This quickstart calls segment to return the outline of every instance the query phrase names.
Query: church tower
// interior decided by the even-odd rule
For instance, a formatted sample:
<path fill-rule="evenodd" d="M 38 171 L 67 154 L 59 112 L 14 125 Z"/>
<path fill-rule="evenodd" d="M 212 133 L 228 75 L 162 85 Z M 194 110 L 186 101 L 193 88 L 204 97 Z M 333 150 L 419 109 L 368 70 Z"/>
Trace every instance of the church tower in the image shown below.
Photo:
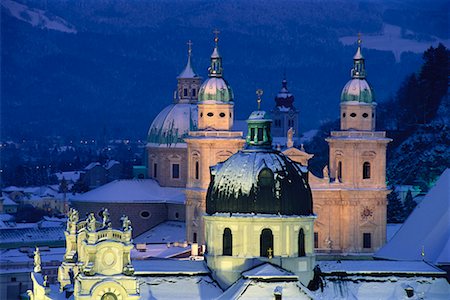
<path fill-rule="evenodd" d="M 325 140 L 329 143 L 329 170 L 333 188 L 340 190 L 339 199 L 327 204 L 327 213 L 323 208 L 318 210 L 324 210 L 318 220 L 320 224 L 320 217 L 326 218 L 327 214 L 340 216 L 330 223 L 329 243 L 334 244 L 335 249 L 340 249 L 344 252 L 374 252 L 386 242 L 386 196 L 389 192 L 386 186 L 386 148 L 391 139 L 385 137 L 385 132 L 375 131 L 375 111 L 376 105 L 374 93 L 366 78 L 365 61 L 361 51 L 361 39 L 358 39 L 358 47 L 353 59 L 354 65 L 351 71 L 352 77 L 344 87 L 341 96 L 341 121 L 340 131 L 332 131 L 330 137 Z"/>
<path fill-rule="evenodd" d="M 293 103 L 294 101 L 294 95 L 290 93 L 287 87 L 287 81 L 285 76 L 283 77 L 281 89 L 275 98 L 276 106 L 271 112 L 274 122 L 272 128 L 272 132 L 274 137 L 285 137 L 290 128 L 293 128 L 293 138 L 295 142 L 298 139 L 299 135 L 299 111 L 295 107 Z"/>
<path fill-rule="evenodd" d="M 240 277 L 242 272 L 256 266 L 265 264 L 278 266 L 295 274 L 303 284 L 307 285 L 313 276 L 312 270 L 315 264 L 313 241 L 313 224 L 315 219 L 311 192 L 308 182 L 307 169 L 298 163 L 294 162 L 280 152 L 272 148 L 271 125 L 272 121 L 266 112 L 258 109 L 252 113 L 247 121 L 248 129 L 245 148 L 232 156 L 224 162 L 211 167 L 211 179 L 206 199 L 206 207 L 205 224 L 207 251 L 205 258 L 214 278 L 225 289 Z"/>
<path fill-rule="evenodd" d="M 186 188 L 186 221 L 187 241 L 195 243 L 204 244 L 204 233 L 203 216 L 205 209 L 206 192 L 210 181 L 209 167 L 225 160 L 243 147 L 242 132 L 231 132 L 234 116 L 234 102 L 232 89 L 223 77 L 222 58 L 219 53 L 217 32 L 214 40 L 215 44 L 211 58 L 211 64 L 208 70 L 208 79 L 200 86 L 198 97 L 198 130 L 190 132 L 186 139 L 188 154 L 188 172 Z"/>

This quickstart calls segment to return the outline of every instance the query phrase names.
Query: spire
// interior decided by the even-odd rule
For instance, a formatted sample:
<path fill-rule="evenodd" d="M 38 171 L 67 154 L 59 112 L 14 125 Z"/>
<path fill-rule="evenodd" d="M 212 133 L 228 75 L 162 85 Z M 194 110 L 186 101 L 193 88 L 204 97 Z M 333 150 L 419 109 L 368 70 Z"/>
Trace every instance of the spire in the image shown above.
<path fill-rule="evenodd" d="M 179 78 L 192 78 L 197 77 L 197 76 L 193 70 L 193 69 L 191 65 L 192 47 L 193 44 L 190 39 L 187 43 L 188 47 L 188 59 L 187 64 L 185 68 L 180 74 L 178 77 Z"/>
<path fill-rule="evenodd" d="M 261 101 L 262 101 L 261 98 L 262 94 L 263 96 L 263 91 L 262 89 L 258 89 L 256 92 L 257 96 L 258 96 L 257 101 L 258 107 L 258 111 L 260 111 Z"/>
<path fill-rule="evenodd" d="M 220 31 L 216 29 L 212 32 L 215 34 L 214 43 L 215 41 L 215 46 L 213 52 L 211 56 L 211 65 L 208 69 L 209 73 L 208 77 L 222 77 L 222 70 L 223 72 L 222 65 L 222 59 L 219 53 L 218 48 L 218 43 L 219 39 L 218 35 Z"/>
<path fill-rule="evenodd" d="M 358 46 L 357 51 L 354 56 L 353 58 L 354 62 L 354 66 L 352 70 L 351 69 L 351 74 L 352 78 L 356 79 L 356 78 L 360 79 L 364 79 L 366 76 L 365 65 L 364 58 L 361 52 L 361 44 L 362 42 L 361 37 L 361 33 L 358 33 L 358 42 L 357 40 Z"/>

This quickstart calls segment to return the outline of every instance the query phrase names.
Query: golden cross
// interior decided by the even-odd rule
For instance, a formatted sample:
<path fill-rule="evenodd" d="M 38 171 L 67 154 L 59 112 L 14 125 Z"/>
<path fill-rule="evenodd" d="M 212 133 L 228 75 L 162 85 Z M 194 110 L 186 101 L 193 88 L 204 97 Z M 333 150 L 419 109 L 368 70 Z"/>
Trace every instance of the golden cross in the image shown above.
<path fill-rule="evenodd" d="M 272 258 L 272 254 L 273 252 L 272 248 L 270 248 L 267 250 L 268 254 L 268 258 L 271 259 Z"/>
<path fill-rule="evenodd" d="M 256 93 L 258 97 L 257 101 L 258 105 L 258 111 L 260 110 L 260 106 L 262 99 L 261 101 L 261 97 L 263 94 L 263 90 L 261 89 L 257 89 Z"/>
<path fill-rule="evenodd" d="M 193 44 L 191 40 L 188 40 L 187 44 L 188 46 L 188 51 L 189 57 L 191 54 L 192 50 L 192 46 Z"/>
<path fill-rule="evenodd" d="M 214 32 L 215 36 L 214 40 L 217 45 L 219 39 L 218 36 L 220 32 L 218 29 L 214 29 L 213 34 Z"/>

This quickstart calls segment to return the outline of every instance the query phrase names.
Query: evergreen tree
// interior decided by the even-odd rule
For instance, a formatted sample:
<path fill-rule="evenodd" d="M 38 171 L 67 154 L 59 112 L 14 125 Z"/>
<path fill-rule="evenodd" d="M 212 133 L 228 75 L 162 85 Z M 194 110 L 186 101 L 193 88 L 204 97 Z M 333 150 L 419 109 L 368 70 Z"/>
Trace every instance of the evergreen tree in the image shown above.
<path fill-rule="evenodd" d="M 414 201 L 411 190 L 408 190 L 407 194 L 405 198 L 404 204 L 405 210 L 405 219 L 409 216 L 417 205 L 418 204 Z"/>
<path fill-rule="evenodd" d="M 423 96 L 422 97 L 421 106 L 419 106 L 421 115 L 421 124 L 428 124 L 434 117 L 443 97 L 447 93 L 448 85 L 448 79 L 450 75 L 449 60 L 450 51 L 441 43 L 435 48 L 431 47 L 423 54 L 424 63 L 419 74 L 418 79 Z"/>
<path fill-rule="evenodd" d="M 395 188 L 393 188 L 391 193 L 387 196 L 388 203 L 387 210 L 387 222 L 390 223 L 401 223 L 404 221 L 405 217 L 405 210 L 403 204 L 399 198 L 398 194 L 395 190 Z"/>

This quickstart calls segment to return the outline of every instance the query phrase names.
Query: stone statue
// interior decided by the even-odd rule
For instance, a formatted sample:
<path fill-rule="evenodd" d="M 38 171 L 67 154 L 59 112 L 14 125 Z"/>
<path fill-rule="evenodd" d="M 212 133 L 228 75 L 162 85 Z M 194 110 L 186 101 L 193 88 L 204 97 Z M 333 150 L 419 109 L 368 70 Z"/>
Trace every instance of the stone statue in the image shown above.
<path fill-rule="evenodd" d="M 122 225 L 123 231 L 127 231 L 130 230 L 131 226 L 131 222 L 127 216 L 123 215 L 121 219 L 122 221 Z"/>
<path fill-rule="evenodd" d="M 68 213 L 67 230 L 67 231 L 71 231 L 69 230 L 77 225 L 76 224 L 79 220 L 79 216 L 78 211 L 72 208 L 71 207 Z"/>
<path fill-rule="evenodd" d="M 111 227 L 110 214 L 107 208 L 105 208 L 102 213 L 103 219 L 103 227 Z"/>
<path fill-rule="evenodd" d="M 325 179 L 329 179 L 329 172 L 328 167 L 326 164 L 325 167 L 323 169 L 323 178 Z"/>
<path fill-rule="evenodd" d="M 86 221 L 87 221 L 87 227 L 88 231 L 94 232 L 96 229 L 96 220 L 93 212 L 92 212 L 90 213 L 89 213 L 88 217 Z"/>
<path fill-rule="evenodd" d="M 49 275 L 45 275 L 44 277 L 43 286 L 45 287 L 49 287 L 48 276 Z"/>
<path fill-rule="evenodd" d="M 36 273 L 40 273 L 42 269 L 41 268 L 41 261 L 40 252 L 38 247 L 37 246 L 34 252 L 34 272 Z"/>
<path fill-rule="evenodd" d="M 287 146 L 288 148 L 292 148 L 294 144 L 293 141 L 293 136 L 295 132 L 293 128 L 291 126 L 287 132 Z"/>

